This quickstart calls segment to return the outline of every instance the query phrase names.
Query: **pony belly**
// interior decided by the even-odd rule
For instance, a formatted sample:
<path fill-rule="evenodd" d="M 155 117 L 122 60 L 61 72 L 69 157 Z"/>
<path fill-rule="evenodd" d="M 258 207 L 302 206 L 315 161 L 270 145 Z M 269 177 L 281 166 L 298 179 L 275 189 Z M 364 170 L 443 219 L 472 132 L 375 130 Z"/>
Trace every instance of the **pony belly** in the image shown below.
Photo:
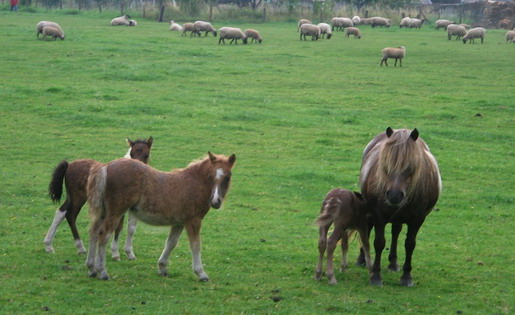
<path fill-rule="evenodd" d="M 168 226 L 172 225 L 179 224 L 174 218 L 167 217 L 167 216 L 155 213 L 147 212 L 139 210 L 141 209 L 134 208 L 130 210 L 131 214 L 135 216 L 138 220 L 142 221 L 150 225 L 159 226 Z"/>

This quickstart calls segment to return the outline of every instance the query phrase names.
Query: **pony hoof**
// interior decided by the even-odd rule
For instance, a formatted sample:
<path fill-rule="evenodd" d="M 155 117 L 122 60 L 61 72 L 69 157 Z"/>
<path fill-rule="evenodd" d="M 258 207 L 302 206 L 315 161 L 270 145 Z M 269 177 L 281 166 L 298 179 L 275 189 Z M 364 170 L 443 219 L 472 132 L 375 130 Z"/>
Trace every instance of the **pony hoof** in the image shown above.
<path fill-rule="evenodd" d="M 116 261 L 120 261 L 121 260 L 120 256 L 113 256 L 112 259 Z"/>
<path fill-rule="evenodd" d="M 136 256 L 132 254 L 133 255 L 128 254 L 127 257 L 128 260 L 136 260 Z"/>
<path fill-rule="evenodd" d="M 382 287 L 383 285 L 382 280 L 380 279 L 370 279 L 370 284 L 371 286 Z"/>
<path fill-rule="evenodd" d="M 413 287 L 414 285 L 413 281 L 410 279 L 402 279 L 401 277 L 400 284 L 402 286 L 409 287 Z"/>
<path fill-rule="evenodd" d="M 169 275 L 167 271 L 159 271 L 159 275 L 163 277 L 168 277 Z"/>
<path fill-rule="evenodd" d="M 55 251 L 53 247 L 46 247 L 45 250 L 47 253 L 55 253 Z"/>
<path fill-rule="evenodd" d="M 388 266 L 388 270 L 393 272 L 397 272 L 400 271 L 399 265 L 395 264 L 392 264 Z"/>
<path fill-rule="evenodd" d="M 333 279 L 329 280 L 328 284 L 331 285 L 336 285 L 337 284 L 337 280 L 336 279 Z"/>
<path fill-rule="evenodd" d="M 322 274 L 323 274 L 322 271 L 316 271 L 314 279 L 315 278 L 317 280 L 321 280 Z"/>
<path fill-rule="evenodd" d="M 201 277 L 203 278 L 199 278 L 199 282 L 208 282 L 209 280 L 209 278 L 207 277 Z"/>
<path fill-rule="evenodd" d="M 97 272 L 95 271 L 90 271 L 89 273 L 88 271 L 88 276 L 92 278 L 96 278 L 97 274 Z"/>
<path fill-rule="evenodd" d="M 110 278 L 108 274 L 106 273 L 108 272 L 102 272 L 99 277 L 100 280 L 109 280 Z"/>

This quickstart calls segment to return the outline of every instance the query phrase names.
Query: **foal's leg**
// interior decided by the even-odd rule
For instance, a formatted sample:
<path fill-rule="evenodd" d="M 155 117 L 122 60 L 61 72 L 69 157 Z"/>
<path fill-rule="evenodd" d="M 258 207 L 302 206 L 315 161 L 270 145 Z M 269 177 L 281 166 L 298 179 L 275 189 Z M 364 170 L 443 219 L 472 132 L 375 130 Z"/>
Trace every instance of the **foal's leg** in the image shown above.
<path fill-rule="evenodd" d="M 369 236 L 368 227 L 360 227 L 358 231 L 360 236 L 361 243 L 364 254 L 367 269 L 370 273 L 372 266 L 370 251 Z"/>
<path fill-rule="evenodd" d="M 366 266 L 366 261 L 363 248 L 362 249 L 362 245 L 360 248 L 360 253 L 357 259 L 356 264 L 358 266 Z M 367 234 L 367 241 L 369 240 L 370 236 L 373 226 L 373 222 L 370 218 L 368 221 Z"/>
<path fill-rule="evenodd" d="M 168 237 L 166 241 L 165 247 L 158 261 L 159 274 L 163 276 L 168 276 L 167 267 L 170 253 L 174 249 L 178 242 L 181 233 L 183 229 L 183 226 L 172 226 L 169 233 Z"/>
<path fill-rule="evenodd" d="M 381 269 L 381 256 L 385 246 L 385 240 L 384 231 L 385 225 L 384 221 L 380 221 L 376 219 L 374 220 L 375 236 L 374 244 L 375 254 L 375 258 L 370 278 L 370 284 L 377 286 L 382 286 Z"/>
<path fill-rule="evenodd" d="M 97 277 L 97 271 L 95 268 L 95 264 L 97 251 L 98 239 L 100 227 L 104 221 L 99 217 L 98 218 L 94 218 L 91 224 L 89 231 L 89 246 L 87 258 L 86 263 L 87 268 L 88 267 L 89 271 L 88 275 L 91 277 Z"/>
<path fill-rule="evenodd" d="M 399 271 L 399 266 L 397 262 L 397 250 L 398 238 L 400 233 L 402 229 L 402 224 L 400 223 L 392 223 L 392 237 L 389 256 L 388 255 L 389 260 L 389 264 L 388 269 L 391 271 Z"/>
<path fill-rule="evenodd" d="M 188 234 L 192 255 L 193 263 L 193 269 L 199 278 L 199 280 L 204 282 L 209 280 L 208 276 L 204 271 L 201 259 L 201 241 L 200 237 L 201 223 L 201 219 L 194 219 L 186 225 L 186 230 Z"/>
<path fill-rule="evenodd" d="M 342 229 L 338 228 L 337 229 L 336 228 L 328 239 L 327 244 L 327 268 L 326 273 L 329 280 L 329 284 L 335 284 L 337 283 L 336 279 L 334 275 L 333 260 L 334 253 L 337 243 L 340 239 L 345 231 L 342 231 Z"/>
<path fill-rule="evenodd" d="M 408 224 L 408 229 L 406 238 L 405 243 L 406 256 L 405 261 L 403 268 L 403 273 L 400 280 L 400 284 L 407 287 L 411 287 L 415 284 L 412 282 L 411 271 L 412 267 L 411 265 L 412 255 L 414 250 L 416 246 L 416 236 L 420 227 L 425 219 L 422 219 L 421 222 L 417 222 L 412 224 Z"/>
<path fill-rule="evenodd" d="M 348 267 L 348 263 L 347 258 L 349 246 L 349 238 L 351 234 L 350 232 L 346 231 L 345 230 L 342 234 L 341 242 L 342 256 L 342 260 L 340 269 L 342 272 L 346 270 Z"/>
<path fill-rule="evenodd" d="M 318 244 L 319 254 L 319 258 L 318 263 L 316 268 L 315 279 L 320 280 L 323 272 L 323 259 L 324 255 L 327 245 L 327 235 L 330 225 L 326 226 L 323 226 L 319 228 L 319 240 Z"/>
<path fill-rule="evenodd" d="M 114 232 L 114 236 L 111 242 L 111 253 L 112 259 L 116 261 L 120 261 L 119 246 L 119 239 L 120 233 L 123 228 L 123 226 L 124 216 L 122 216 L 119 223 Z"/>
<path fill-rule="evenodd" d="M 129 212 L 128 219 L 128 232 L 125 244 L 124 250 L 127 255 L 128 260 L 134 260 L 137 258 L 136 257 L 133 251 L 133 246 L 132 246 L 134 234 L 135 234 L 137 225 L 137 218 Z"/>
<path fill-rule="evenodd" d="M 66 218 L 71 230 L 73 236 L 75 241 L 75 245 L 79 254 L 83 254 L 86 253 L 83 243 L 81 239 L 76 225 L 76 221 L 77 217 L 88 198 L 84 195 L 79 196 L 75 196 L 71 200 L 71 207 L 66 213 Z"/>
<path fill-rule="evenodd" d="M 122 215 L 120 216 L 107 216 L 103 221 L 99 229 L 98 236 L 98 252 L 95 263 L 95 267 L 98 273 L 99 279 L 104 280 L 108 280 L 109 278 L 106 267 L 106 250 L 107 244 L 111 235 L 118 225 L 120 221 Z"/>
<path fill-rule="evenodd" d="M 53 240 L 57 231 L 58 226 L 60 225 L 65 218 L 66 214 L 69 209 L 70 201 L 71 200 L 67 199 L 66 200 L 56 212 L 52 223 L 47 233 L 43 242 L 44 242 L 45 246 L 45 250 L 50 253 L 55 253 L 54 249 L 52 245 Z"/>

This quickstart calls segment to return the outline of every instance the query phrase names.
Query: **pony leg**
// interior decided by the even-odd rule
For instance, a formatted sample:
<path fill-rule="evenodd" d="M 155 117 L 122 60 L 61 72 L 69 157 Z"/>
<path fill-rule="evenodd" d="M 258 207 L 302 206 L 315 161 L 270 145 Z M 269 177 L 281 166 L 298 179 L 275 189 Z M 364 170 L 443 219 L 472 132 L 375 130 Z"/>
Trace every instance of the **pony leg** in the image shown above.
<path fill-rule="evenodd" d="M 53 221 L 46 235 L 44 240 L 45 248 L 46 252 L 51 253 L 55 253 L 52 243 L 53 240 L 57 231 L 58 226 L 60 225 L 65 218 L 66 214 L 66 210 L 61 210 L 62 207 L 56 211 Z"/>
<path fill-rule="evenodd" d="M 111 242 L 111 253 L 112 259 L 116 261 L 120 261 L 119 246 L 119 237 L 120 233 L 123 228 L 123 226 L 124 216 L 122 216 L 119 223 L 114 232 L 114 236 Z"/>
<path fill-rule="evenodd" d="M 137 258 L 136 257 L 133 251 L 133 246 L 132 246 L 134 234 L 135 234 L 137 225 L 137 218 L 129 212 L 128 221 L 128 232 L 124 250 L 127 255 L 128 260 L 134 260 Z"/>
<path fill-rule="evenodd" d="M 97 272 L 95 268 L 95 263 L 97 251 L 98 239 L 100 227 L 102 223 L 102 219 L 100 218 L 94 218 L 89 231 L 89 245 L 87 258 L 86 265 L 89 270 L 88 276 L 95 277 L 97 276 Z"/>
<path fill-rule="evenodd" d="M 415 224 L 408 224 L 408 229 L 405 244 L 406 255 L 405 262 L 403 268 L 403 274 L 400 279 L 400 284 L 403 286 L 410 287 L 414 286 L 411 275 L 411 271 L 412 267 L 411 265 L 412 257 L 413 252 L 416 246 L 416 237 L 417 233 L 423 222 L 423 219 L 422 222 L 418 222 Z"/>
<path fill-rule="evenodd" d="M 83 199 L 82 197 L 74 198 L 71 202 L 71 206 L 66 213 L 66 217 L 68 224 L 70 228 L 75 241 L 75 245 L 77 249 L 78 254 L 85 254 L 86 251 L 82 242 L 76 225 L 76 221 L 77 217 L 80 212 L 81 208 L 83 207 L 86 202 L 85 195 Z M 79 199 L 77 200 L 74 199 Z"/>
<path fill-rule="evenodd" d="M 330 226 L 324 226 L 319 228 L 319 240 L 318 244 L 319 254 L 319 258 L 318 263 L 316 269 L 315 278 L 316 280 L 320 280 L 323 272 L 323 259 L 324 255 L 327 245 L 327 234 L 329 227 Z"/>
<path fill-rule="evenodd" d="M 368 227 L 362 228 L 364 227 L 360 228 L 358 232 L 359 232 L 362 248 L 364 255 L 366 266 L 369 272 L 371 271 L 372 265 L 370 253 L 369 235 L 368 228 Z"/>
<path fill-rule="evenodd" d="M 209 280 L 207 273 L 204 271 L 201 259 L 201 242 L 200 235 L 201 223 L 201 219 L 194 219 L 186 225 L 186 229 L 189 239 L 193 262 L 192 265 L 194 271 L 198 276 L 200 281 L 204 282 Z"/>
<path fill-rule="evenodd" d="M 109 280 L 109 276 L 107 272 L 106 263 L 106 250 L 107 244 L 111 235 L 116 228 L 120 222 L 121 217 L 111 217 L 103 220 L 98 233 L 98 251 L 95 263 L 95 267 L 98 273 L 99 279 L 104 280 Z"/>
<path fill-rule="evenodd" d="M 400 223 L 392 223 L 392 237 L 390 249 L 390 253 L 388 257 L 390 262 L 388 268 L 391 271 L 399 271 L 399 266 L 397 262 L 397 249 L 398 239 L 399 235 L 402 230 L 402 224 Z"/>
<path fill-rule="evenodd" d="M 375 258 L 370 278 L 370 284 L 376 286 L 382 286 L 381 269 L 381 256 L 385 246 L 385 238 L 384 234 L 385 222 L 379 222 L 378 223 L 376 219 L 374 223 L 375 233 L 374 247 L 375 251 Z"/>
<path fill-rule="evenodd" d="M 362 247 L 360 247 L 360 253 L 357 259 L 356 264 L 358 266 L 366 266 L 366 261 L 364 251 Z M 367 230 L 367 243 L 368 241 L 373 227 L 373 223 L 371 219 L 369 219 Z"/>
<path fill-rule="evenodd" d="M 159 274 L 163 276 L 168 276 L 167 267 L 170 253 L 176 246 L 183 229 L 183 226 L 172 226 L 169 233 L 168 237 L 166 241 L 165 247 L 158 261 Z"/>
<path fill-rule="evenodd" d="M 341 242 L 342 256 L 342 260 L 340 269 L 342 272 L 348 268 L 348 264 L 347 257 L 348 251 L 349 245 L 348 247 L 349 235 L 350 237 L 349 232 L 345 231 L 342 234 Z"/>
<path fill-rule="evenodd" d="M 334 277 L 333 258 L 334 252 L 338 241 L 339 241 L 342 236 L 342 233 L 346 233 L 340 229 L 335 229 L 331 235 L 328 239 L 327 244 L 327 266 L 326 273 L 329 280 L 329 284 L 336 284 L 337 282 L 335 276 Z"/>

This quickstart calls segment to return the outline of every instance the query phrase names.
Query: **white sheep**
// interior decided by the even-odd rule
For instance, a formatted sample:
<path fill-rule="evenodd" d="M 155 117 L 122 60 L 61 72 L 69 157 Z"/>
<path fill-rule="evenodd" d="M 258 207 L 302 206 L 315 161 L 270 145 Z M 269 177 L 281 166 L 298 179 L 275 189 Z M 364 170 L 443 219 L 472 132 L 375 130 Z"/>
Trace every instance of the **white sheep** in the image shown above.
<path fill-rule="evenodd" d="M 239 39 L 243 40 L 243 44 L 247 44 L 247 37 L 244 32 L 240 29 L 239 28 L 227 27 L 223 27 L 219 29 L 220 34 L 219 45 L 222 41 L 225 45 L 225 39 L 231 39 L 230 43 L 231 45 L 234 41 L 236 45 Z"/>
<path fill-rule="evenodd" d="M 507 44 L 508 42 L 512 43 L 515 42 L 515 29 L 513 30 L 511 30 L 506 33 L 505 37 Z"/>
<path fill-rule="evenodd" d="M 483 44 L 483 41 L 487 30 L 481 27 L 477 27 L 468 31 L 463 38 L 463 43 L 465 44 L 467 41 L 468 39 L 469 43 L 475 43 L 475 38 L 480 38 L 481 40 L 481 44 Z"/>
<path fill-rule="evenodd" d="M 410 19 L 409 24 L 409 28 L 416 28 L 420 29 L 425 20 L 421 19 L 413 18 L 414 19 Z"/>
<path fill-rule="evenodd" d="M 306 19 L 300 19 L 298 23 L 298 30 L 296 31 L 300 31 L 300 27 L 304 24 L 312 24 L 312 22 L 310 20 Z"/>
<path fill-rule="evenodd" d="M 383 61 L 386 66 L 388 66 L 387 61 L 388 58 L 395 58 L 395 63 L 394 65 L 395 67 L 398 59 L 400 63 L 400 67 L 402 67 L 402 60 L 405 56 L 406 54 L 406 50 L 404 46 L 401 46 L 397 48 L 388 47 L 383 49 L 382 51 L 383 57 L 380 64 L 381 67 L 383 63 Z"/>
<path fill-rule="evenodd" d="M 183 30 L 183 28 L 180 24 L 176 23 L 172 20 L 170 22 L 170 31 L 177 31 L 182 32 Z"/>
<path fill-rule="evenodd" d="M 331 24 L 333 32 L 335 29 L 343 31 L 345 27 L 350 27 L 354 26 L 354 25 L 353 21 L 349 18 L 341 17 L 335 17 L 331 19 Z"/>
<path fill-rule="evenodd" d="M 372 21 L 372 18 L 362 18 L 361 20 L 361 24 L 364 25 L 370 25 Z"/>
<path fill-rule="evenodd" d="M 129 20 L 129 22 L 128 26 L 137 26 L 138 24 L 136 20 Z"/>
<path fill-rule="evenodd" d="M 451 40 L 452 36 L 456 36 L 456 40 L 457 40 L 464 36 L 467 32 L 466 28 L 460 25 L 454 24 L 449 24 L 447 27 L 448 36 L 448 40 Z"/>
<path fill-rule="evenodd" d="M 61 28 L 60 25 L 55 22 L 49 21 L 42 21 L 38 22 L 36 27 L 37 31 L 37 38 L 39 38 L 39 34 L 41 34 L 44 27 L 47 26 L 51 26 L 55 27 L 59 29 L 64 33 Z"/>
<path fill-rule="evenodd" d="M 123 15 L 123 16 L 115 18 L 111 21 L 111 25 L 114 26 L 118 26 L 122 25 L 125 26 L 129 26 L 129 19 L 132 18 L 128 15 Z"/>
<path fill-rule="evenodd" d="M 370 23 L 373 28 L 376 27 L 384 27 L 389 28 L 390 26 L 390 19 L 388 19 L 381 17 L 373 17 L 372 19 L 371 17 Z"/>
<path fill-rule="evenodd" d="M 462 26 L 467 30 L 468 30 L 472 27 L 468 24 L 465 24 L 463 23 L 458 25 Z"/>
<path fill-rule="evenodd" d="M 247 37 L 248 38 L 246 39 L 251 38 L 251 43 L 255 42 L 262 43 L 263 40 L 260 34 L 257 30 L 251 29 L 246 29 L 244 32 L 244 33 Z"/>
<path fill-rule="evenodd" d="M 351 19 L 354 25 L 354 26 L 362 24 L 361 23 L 361 18 L 358 16 L 353 16 L 352 19 Z"/>
<path fill-rule="evenodd" d="M 410 17 L 403 17 L 405 18 L 401 19 L 399 26 L 399 28 L 407 28 L 409 27 L 409 23 L 411 19 Z"/>
<path fill-rule="evenodd" d="M 43 41 L 47 36 L 51 36 L 55 41 L 58 37 L 59 38 L 63 41 L 65 37 L 64 34 L 61 29 L 58 28 L 53 26 L 45 26 L 42 31 L 43 37 L 42 36 Z"/>
<path fill-rule="evenodd" d="M 331 25 L 330 25 L 326 23 L 319 23 L 318 26 L 320 29 L 320 33 L 322 38 L 324 38 L 326 34 L 327 35 L 327 39 L 329 39 L 333 36 L 332 35 Z"/>
<path fill-rule="evenodd" d="M 359 29 L 355 27 L 347 27 L 345 31 L 345 36 L 343 36 L 347 38 L 351 35 L 354 35 L 354 38 L 357 39 L 361 39 L 361 33 Z"/>
<path fill-rule="evenodd" d="M 306 36 L 311 36 L 312 40 L 318 40 L 320 36 L 321 32 L 320 28 L 316 25 L 310 24 L 303 24 L 300 28 L 300 39 L 301 41 L 304 37 L 304 40 L 306 40 Z"/>
<path fill-rule="evenodd" d="M 455 24 L 454 21 L 453 21 L 442 19 L 435 21 L 435 30 L 440 30 L 438 29 L 443 28 L 445 30 L 448 25 L 451 24 Z"/>
<path fill-rule="evenodd" d="M 205 37 L 206 37 L 208 33 L 212 33 L 215 38 L 217 36 L 217 32 L 215 28 L 211 25 L 211 23 L 203 21 L 195 21 L 194 24 L 195 31 L 199 37 L 201 36 L 201 32 L 205 32 Z"/>
<path fill-rule="evenodd" d="M 186 34 L 186 32 L 191 32 L 190 35 L 190 37 L 196 35 L 194 23 L 185 23 L 184 22 L 182 31 L 181 36 L 185 36 Z"/>

